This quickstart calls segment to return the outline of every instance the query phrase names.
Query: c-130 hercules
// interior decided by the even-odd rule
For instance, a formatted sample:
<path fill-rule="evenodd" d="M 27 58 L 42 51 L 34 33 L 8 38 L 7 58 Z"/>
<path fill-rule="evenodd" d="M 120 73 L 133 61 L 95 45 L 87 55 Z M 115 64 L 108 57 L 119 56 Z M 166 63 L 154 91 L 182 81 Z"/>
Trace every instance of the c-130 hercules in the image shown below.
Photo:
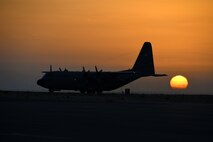
<path fill-rule="evenodd" d="M 60 71 L 52 71 L 52 66 L 50 66 L 50 71 L 44 71 L 45 75 L 40 79 L 37 82 L 37 84 L 45 88 L 49 89 L 49 92 L 64 90 L 72 90 L 79 91 L 82 93 L 96 93 L 94 92 L 100 93 L 103 91 L 110 91 L 121 87 L 141 77 L 153 76 L 157 77 L 162 76 L 168 76 L 165 74 L 155 74 L 154 62 L 153 59 L 152 46 L 150 42 L 145 42 L 140 52 L 134 65 L 131 69 L 114 72 L 103 72 L 102 70 L 98 71 L 97 67 L 95 65 L 95 72 L 85 71 L 85 70 L 84 66 L 82 71 L 70 71 L 66 70 L 62 71 L 59 67 Z"/>

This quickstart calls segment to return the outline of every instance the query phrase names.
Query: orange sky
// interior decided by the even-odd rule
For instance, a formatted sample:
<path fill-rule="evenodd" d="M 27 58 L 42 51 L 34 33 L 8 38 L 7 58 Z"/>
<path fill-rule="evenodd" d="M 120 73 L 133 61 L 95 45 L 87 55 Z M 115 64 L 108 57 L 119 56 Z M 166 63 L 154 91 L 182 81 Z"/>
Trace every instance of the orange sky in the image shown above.
<path fill-rule="evenodd" d="M 48 68 L 48 64 L 53 64 L 58 68 L 59 66 L 76 70 L 80 69 L 83 65 L 92 70 L 95 65 L 105 70 L 117 70 L 130 68 L 133 64 L 144 41 L 148 41 L 152 42 L 155 60 L 156 71 L 166 73 L 171 75 L 180 74 L 184 74 L 197 81 L 202 74 L 206 82 L 211 82 L 213 77 L 209 77 L 213 71 L 213 42 L 212 38 L 213 30 L 213 0 L 152 0 L 135 0 L 131 1 L 127 0 L 34 0 L 0 0 L 0 15 L 1 19 L 0 30 L 0 65 L 4 67 L 2 74 L 13 73 L 18 73 L 23 76 L 26 74 L 34 79 L 40 71 Z M 27 71 L 33 74 L 27 73 Z"/>

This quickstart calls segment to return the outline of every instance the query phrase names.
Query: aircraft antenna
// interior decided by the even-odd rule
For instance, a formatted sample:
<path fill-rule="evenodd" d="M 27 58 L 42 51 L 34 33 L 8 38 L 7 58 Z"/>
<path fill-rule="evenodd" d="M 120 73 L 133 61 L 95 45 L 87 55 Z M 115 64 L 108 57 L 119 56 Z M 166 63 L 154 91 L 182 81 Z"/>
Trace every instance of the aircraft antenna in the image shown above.
<path fill-rule="evenodd" d="M 50 72 L 52 72 L 52 65 L 50 65 Z"/>

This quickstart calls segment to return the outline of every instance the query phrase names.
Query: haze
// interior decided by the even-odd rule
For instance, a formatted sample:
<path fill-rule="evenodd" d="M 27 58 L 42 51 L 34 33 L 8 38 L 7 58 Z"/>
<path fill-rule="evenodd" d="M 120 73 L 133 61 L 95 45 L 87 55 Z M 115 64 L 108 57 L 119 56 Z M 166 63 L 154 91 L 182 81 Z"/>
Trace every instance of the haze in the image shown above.
<path fill-rule="evenodd" d="M 0 15 L 1 19 L 0 28 L 0 90 L 37 90 L 42 91 L 45 90 L 36 85 L 36 80 L 42 76 L 41 71 L 49 69 L 51 63 L 56 71 L 59 67 L 71 70 L 82 70 L 83 65 L 87 69 L 94 70 L 95 64 L 100 69 L 114 71 L 131 68 L 141 48 L 143 42 L 148 41 L 152 43 L 153 48 L 156 72 L 170 75 L 164 78 L 142 78 L 122 88 L 117 90 L 118 92 L 129 86 L 133 92 L 144 93 L 172 93 L 213 94 L 212 82 L 213 62 L 213 34 L 213 1 L 209 0 L 155 0 L 151 1 L 147 0 L 135 0 L 131 1 L 123 0 L 53 0 L 0 0 Z M 169 81 L 173 76 L 178 74 L 185 75 L 189 81 L 189 85 L 188 89 L 178 92 L 170 89 L 169 85 Z"/>

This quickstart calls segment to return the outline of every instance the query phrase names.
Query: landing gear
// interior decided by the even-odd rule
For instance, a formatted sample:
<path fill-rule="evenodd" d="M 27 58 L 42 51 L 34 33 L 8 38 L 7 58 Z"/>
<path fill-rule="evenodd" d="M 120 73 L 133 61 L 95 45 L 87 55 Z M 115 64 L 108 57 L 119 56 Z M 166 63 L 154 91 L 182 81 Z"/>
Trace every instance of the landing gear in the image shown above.
<path fill-rule="evenodd" d="M 95 92 L 98 94 L 102 94 L 102 92 L 103 91 L 99 90 Z"/>
<path fill-rule="evenodd" d="M 86 90 L 87 94 L 95 94 L 95 91 L 93 90 L 87 90 L 87 92 Z"/>
<path fill-rule="evenodd" d="M 85 94 L 86 91 L 84 90 L 80 90 L 81 95 L 82 94 Z"/>
<path fill-rule="evenodd" d="M 100 90 L 86 90 L 88 91 L 84 91 L 83 93 L 90 94 L 101 94 L 103 92 Z M 82 91 L 81 92 L 82 94 Z"/>
<path fill-rule="evenodd" d="M 50 89 L 49 90 L 50 93 L 54 93 L 54 90 Z"/>

